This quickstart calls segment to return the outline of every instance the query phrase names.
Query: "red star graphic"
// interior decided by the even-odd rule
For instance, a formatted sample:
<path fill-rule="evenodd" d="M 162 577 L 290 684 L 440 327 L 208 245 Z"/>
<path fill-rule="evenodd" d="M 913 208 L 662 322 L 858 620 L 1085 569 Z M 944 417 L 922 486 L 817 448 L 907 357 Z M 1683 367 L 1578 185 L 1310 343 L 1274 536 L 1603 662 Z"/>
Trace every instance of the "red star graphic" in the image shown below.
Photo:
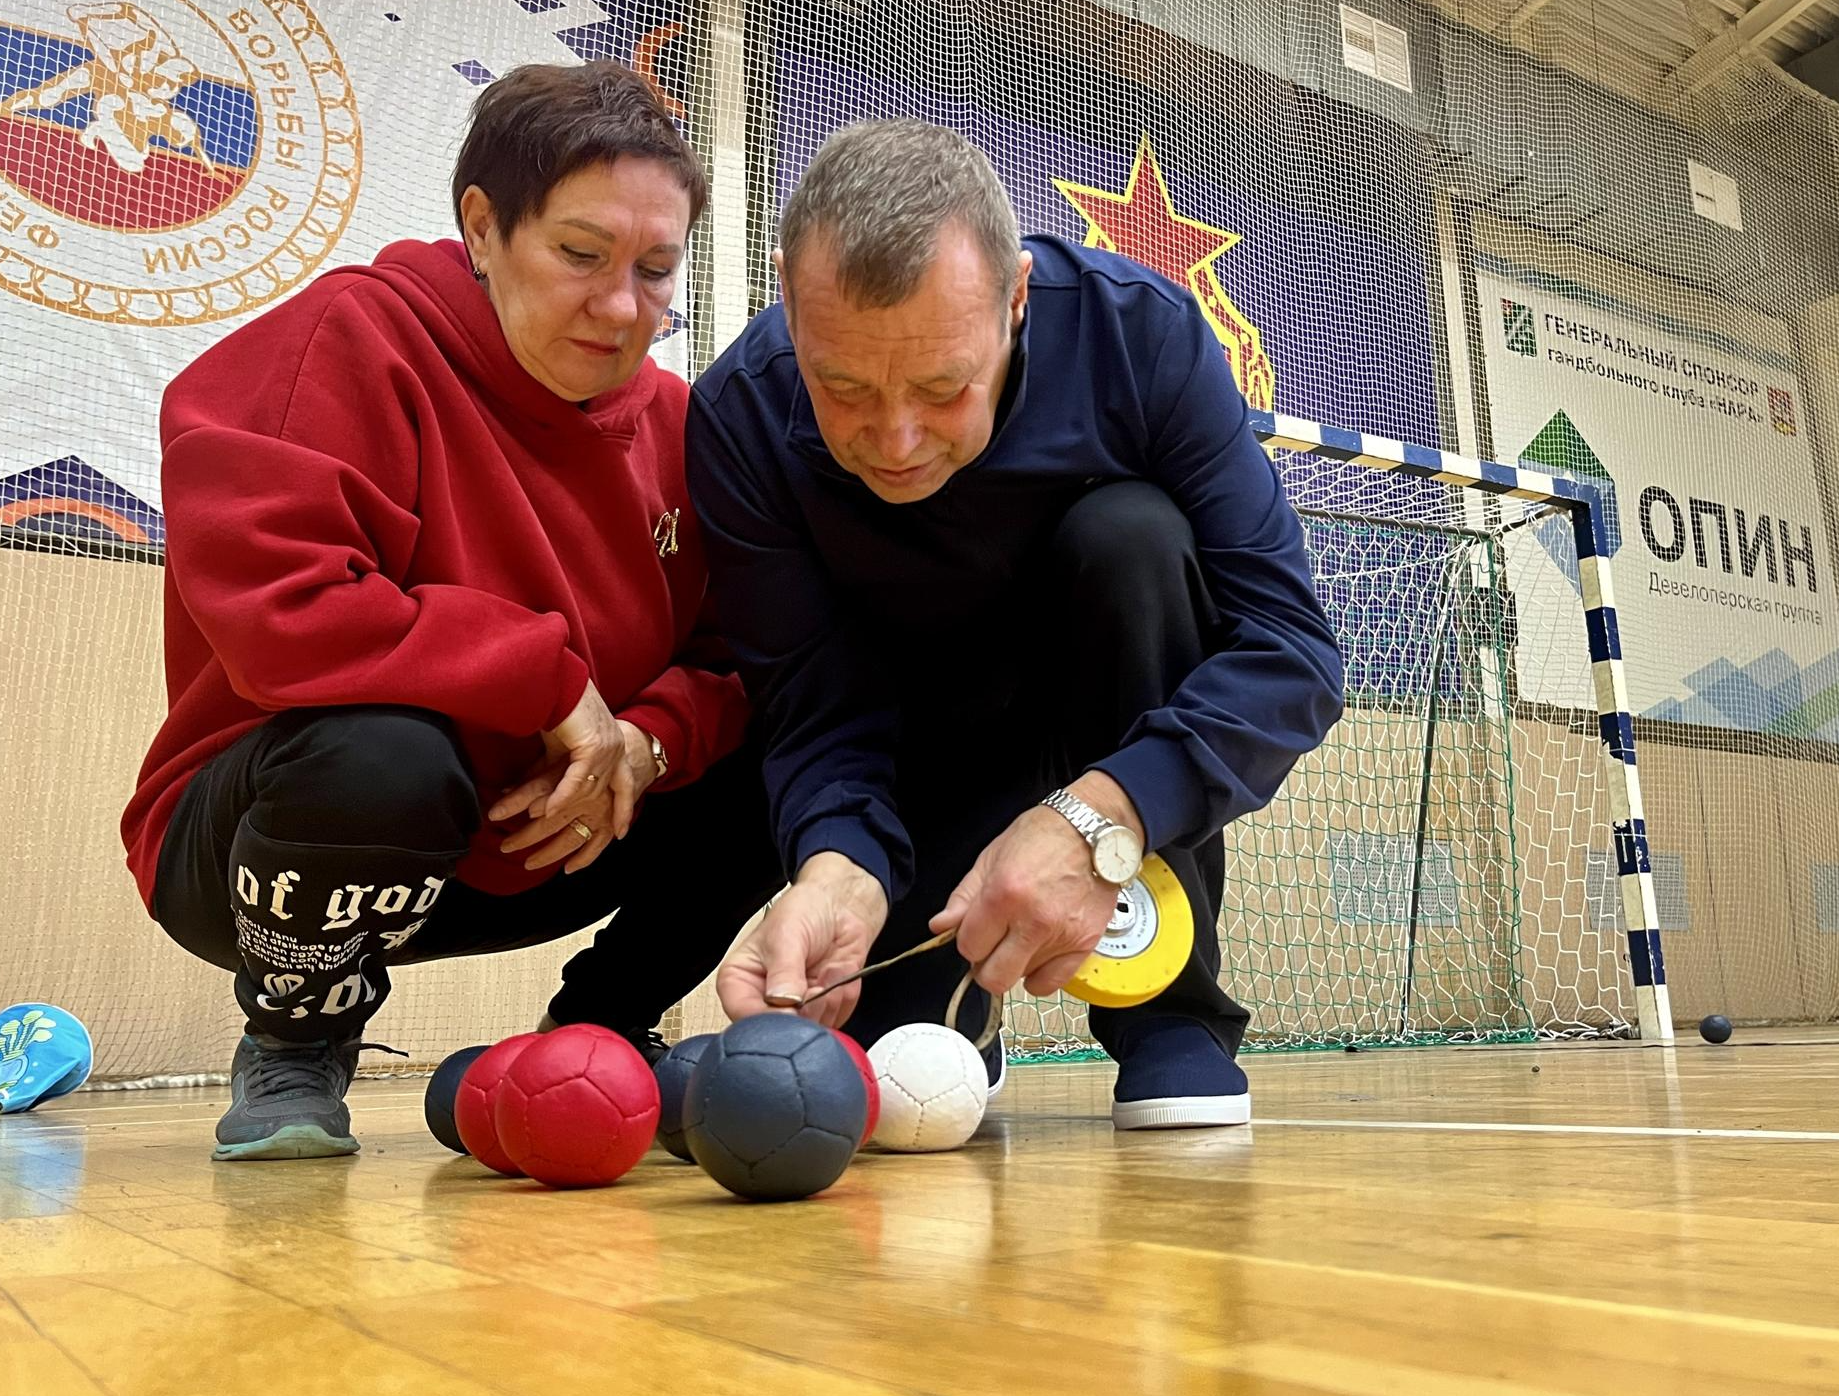
<path fill-rule="evenodd" d="M 1099 244 L 1131 258 L 1185 286 L 1193 286 L 1193 275 L 1239 241 L 1241 236 L 1176 213 L 1162 173 L 1146 134 L 1140 141 L 1125 191 L 1121 194 L 1059 180 L 1054 184 L 1079 211 L 1098 236 Z"/>
<path fill-rule="evenodd" d="M 1147 134 L 1141 138 L 1123 194 L 1055 179 L 1055 187 L 1078 209 L 1088 226 L 1086 242 L 1118 252 L 1186 287 L 1197 301 L 1231 363 L 1236 380 L 1252 406 L 1268 411 L 1274 405 L 1275 377 L 1258 328 L 1232 304 L 1218 278 L 1214 260 L 1241 240 L 1241 235 L 1177 214 Z"/>

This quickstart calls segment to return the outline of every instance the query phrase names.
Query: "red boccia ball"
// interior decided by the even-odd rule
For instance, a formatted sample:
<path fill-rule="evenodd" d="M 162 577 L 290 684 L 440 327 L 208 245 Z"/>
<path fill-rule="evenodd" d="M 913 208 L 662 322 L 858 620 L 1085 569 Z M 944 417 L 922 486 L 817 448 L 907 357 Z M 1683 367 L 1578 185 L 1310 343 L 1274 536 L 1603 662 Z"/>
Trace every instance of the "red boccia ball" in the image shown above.
<path fill-rule="evenodd" d="M 526 1033 L 507 1038 L 488 1049 L 465 1072 L 456 1092 L 454 1106 L 455 1126 L 468 1153 L 491 1169 L 510 1176 L 517 1176 L 521 1171 L 501 1146 L 494 1120 L 493 1107 L 497 1090 L 506 1072 L 522 1053 L 543 1037 L 537 1033 Z"/>
<path fill-rule="evenodd" d="M 525 1174 L 554 1188 L 608 1185 L 626 1173 L 652 1145 L 661 1104 L 656 1076 L 639 1052 L 622 1037 L 600 1028 L 577 1025 L 556 1030 L 515 1058 L 495 1095 L 494 1116 L 498 1137 L 506 1153 Z"/>
<path fill-rule="evenodd" d="M 833 1030 L 841 1040 L 863 1077 L 867 1093 L 867 1116 L 860 1144 L 864 1145 L 872 1138 L 878 1122 L 880 1106 L 880 1094 L 877 1076 L 864 1048 L 851 1036 L 845 1032 Z"/>

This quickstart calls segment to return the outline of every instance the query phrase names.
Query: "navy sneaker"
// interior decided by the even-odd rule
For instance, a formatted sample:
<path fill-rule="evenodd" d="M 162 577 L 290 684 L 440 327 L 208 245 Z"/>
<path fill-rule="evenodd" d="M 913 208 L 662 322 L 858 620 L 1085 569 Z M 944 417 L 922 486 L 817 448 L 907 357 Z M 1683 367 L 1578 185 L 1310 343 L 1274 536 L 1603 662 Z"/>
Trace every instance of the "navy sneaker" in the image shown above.
<path fill-rule="evenodd" d="M 1114 1088 L 1113 1123 L 1118 1129 L 1164 1129 L 1248 1124 L 1252 1115 L 1249 1088 L 1244 1072 L 1206 1028 L 1190 1019 L 1153 1018 L 1125 1027 L 1115 1048 L 1119 1071 Z"/>
<path fill-rule="evenodd" d="M 635 1048 L 650 1066 L 655 1067 L 670 1050 L 670 1045 L 655 1028 L 641 1029 L 613 1029 Z M 535 1030 L 539 1033 L 549 1033 L 564 1025 L 558 1024 L 549 1013 L 544 1012 Z"/>
<path fill-rule="evenodd" d="M 670 1044 L 654 1029 L 621 1030 L 620 1034 L 637 1050 L 649 1066 L 654 1068 L 670 1052 Z"/>
<path fill-rule="evenodd" d="M 360 1044 L 356 1039 L 298 1044 L 246 1033 L 237 1047 L 232 1068 L 232 1104 L 216 1128 L 217 1145 L 212 1156 L 221 1161 L 301 1159 L 357 1153 L 360 1146 L 350 1131 L 350 1115 L 344 1099 L 356 1070 Z"/>

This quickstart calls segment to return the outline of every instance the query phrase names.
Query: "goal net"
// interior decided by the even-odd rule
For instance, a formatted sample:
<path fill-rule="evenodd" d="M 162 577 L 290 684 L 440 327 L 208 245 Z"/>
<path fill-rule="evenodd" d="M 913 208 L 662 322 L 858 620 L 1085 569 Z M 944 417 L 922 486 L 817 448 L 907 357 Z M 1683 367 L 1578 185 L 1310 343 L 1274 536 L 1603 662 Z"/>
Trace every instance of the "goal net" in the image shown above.
<path fill-rule="evenodd" d="M 1302 513 L 1317 582 L 1347 663 L 1346 712 L 1325 744 L 1301 763 L 1271 805 L 1226 830 L 1227 870 L 1221 925 L 1223 981 L 1252 1011 L 1248 1048 L 1367 1046 L 1629 1035 L 1635 1022 L 1612 858 L 1615 781 L 1624 778 L 1602 743 L 1571 512 L 1564 505 L 1383 472 L 1286 445 L 1272 447 L 1289 495 Z M 1046 1057 L 1084 1050 L 1082 1006 L 1066 998 L 1012 1003 L 1007 1022 L 1019 1052 Z"/>
<path fill-rule="evenodd" d="M 1111 248 L 1154 267 L 1196 296 L 1255 408 L 1590 480 L 1604 493 L 1673 1003 L 1680 1016 L 1827 1024 L 1839 1016 L 1839 641 L 1828 626 L 1839 518 L 1827 472 L 1839 449 L 1839 116 L 1787 69 L 1824 39 L 1825 6 L 1757 19 L 1727 0 L 1314 0 L 1301 4 L 1134 0 L 353 0 L 0 0 L 0 791 L 7 904 L 0 944 L 0 1000 L 49 999 L 90 1023 L 102 1074 L 125 1079 L 223 1071 L 238 1025 L 223 976 L 175 950 L 138 907 L 114 828 L 164 703 L 159 671 L 162 516 L 156 425 L 163 385 L 206 346 L 332 265 L 366 260 L 395 238 L 452 236 L 446 186 L 469 102 L 519 62 L 618 57 L 654 79 L 709 164 L 714 193 L 656 358 L 693 377 L 778 293 L 770 262 L 776 211 L 826 135 L 861 117 L 914 114 L 959 128 L 992 158 L 1026 230 Z M 1223 979 L 1252 1008 L 1258 1046 L 1626 1034 L 1634 1017 L 1577 573 L 1564 521 L 1527 502 L 1280 451 L 1348 657 L 1348 716 L 1267 810 L 1229 830 Z M 405 970 L 372 1034 L 426 1064 L 455 1047 L 531 1026 L 573 941 L 512 955 Z M 1077 1004 L 1016 1002 L 1010 1032 L 1030 1052 L 1074 1052 L 1086 1042 Z M 673 1027 L 713 1025 L 707 994 L 685 1003 Z"/>

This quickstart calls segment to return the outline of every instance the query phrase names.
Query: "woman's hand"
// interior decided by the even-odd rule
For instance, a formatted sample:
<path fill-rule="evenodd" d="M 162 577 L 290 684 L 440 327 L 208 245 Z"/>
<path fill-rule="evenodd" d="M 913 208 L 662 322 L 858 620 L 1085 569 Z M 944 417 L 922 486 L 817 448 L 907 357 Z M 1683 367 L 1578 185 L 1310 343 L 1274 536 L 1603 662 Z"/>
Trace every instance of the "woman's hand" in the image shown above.
<path fill-rule="evenodd" d="M 499 810 L 509 808 L 523 792 L 536 791 L 526 825 L 501 843 L 501 851 L 510 854 L 534 849 L 524 861 L 525 869 L 536 870 L 566 857 L 565 872 L 573 874 L 591 865 L 613 841 L 614 807 L 610 791 L 578 803 L 569 815 L 535 813 L 543 805 L 543 793 L 562 781 L 565 765 L 559 763 L 536 775 L 493 808 L 490 816 L 497 821 Z M 513 810 L 502 818 L 514 818 L 517 811 Z"/>
<path fill-rule="evenodd" d="M 658 775 L 648 736 L 633 724 L 614 717 L 590 681 L 575 709 L 553 731 L 543 733 L 546 755 L 544 767 L 499 799 L 487 813 L 495 823 L 527 813 L 530 823 L 501 845 L 506 854 L 536 848 L 525 867 L 536 869 L 568 857 L 566 872 L 574 873 L 591 864 L 611 842 L 629 833 L 639 801 Z"/>

